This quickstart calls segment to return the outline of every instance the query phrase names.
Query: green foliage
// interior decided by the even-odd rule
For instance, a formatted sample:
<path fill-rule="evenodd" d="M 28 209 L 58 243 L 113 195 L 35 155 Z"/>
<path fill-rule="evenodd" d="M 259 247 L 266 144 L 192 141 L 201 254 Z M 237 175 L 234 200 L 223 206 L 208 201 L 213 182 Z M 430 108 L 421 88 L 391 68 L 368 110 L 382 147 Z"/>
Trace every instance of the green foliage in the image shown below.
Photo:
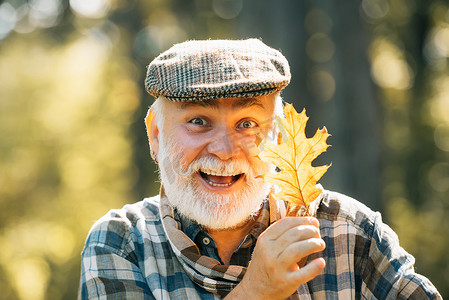
<path fill-rule="evenodd" d="M 0 134 L 2 138 L 0 174 L 1 227 L 0 236 L 2 247 L 0 262 L 8 288 L 13 290 L 12 294 L 21 299 L 44 299 L 53 294 L 61 299 L 69 290 L 73 296 L 76 292 L 79 275 L 79 257 L 85 237 L 93 222 L 113 207 L 120 207 L 127 202 L 135 202 L 137 197 L 133 189 L 139 173 L 133 159 L 133 135 L 130 128 L 140 110 L 141 90 L 137 83 L 132 60 L 117 55 L 93 36 L 74 35 L 67 43 L 57 45 L 51 39 L 36 33 L 25 41 L 18 34 L 7 39 L 8 47 L 2 47 L 0 57 L 1 71 Z"/>

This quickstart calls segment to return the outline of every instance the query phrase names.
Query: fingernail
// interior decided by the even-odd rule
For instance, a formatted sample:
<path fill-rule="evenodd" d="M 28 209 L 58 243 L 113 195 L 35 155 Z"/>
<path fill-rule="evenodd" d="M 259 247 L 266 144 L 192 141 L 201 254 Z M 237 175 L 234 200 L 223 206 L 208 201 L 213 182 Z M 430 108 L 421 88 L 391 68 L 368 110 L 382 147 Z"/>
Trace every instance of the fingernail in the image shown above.
<path fill-rule="evenodd" d="M 319 224 L 320 225 L 318 220 L 315 218 L 312 217 L 310 218 L 309 219 L 310 224 L 318 228 L 319 228 Z"/>
<path fill-rule="evenodd" d="M 326 248 L 326 244 L 323 239 L 322 241 L 321 239 L 321 246 L 324 248 L 322 249 Z"/>

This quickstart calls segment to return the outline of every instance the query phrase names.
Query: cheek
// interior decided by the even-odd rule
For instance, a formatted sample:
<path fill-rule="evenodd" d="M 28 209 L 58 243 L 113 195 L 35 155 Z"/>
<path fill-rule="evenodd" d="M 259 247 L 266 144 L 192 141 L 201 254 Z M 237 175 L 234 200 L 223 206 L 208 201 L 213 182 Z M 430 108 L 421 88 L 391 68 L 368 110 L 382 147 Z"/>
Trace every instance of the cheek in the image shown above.
<path fill-rule="evenodd" d="M 248 158 L 250 160 L 255 156 L 259 155 L 259 150 L 257 146 L 257 139 L 256 135 L 243 135 L 239 140 L 239 145 L 240 147 Z"/>
<path fill-rule="evenodd" d="M 207 139 L 198 135 L 199 134 L 193 134 L 185 130 L 178 130 L 171 135 L 172 142 L 176 143 L 175 152 L 182 154 L 182 158 L 185 164 L 190 164 L 195 158 L 199 157 L 206 147 L 207 145 Z"/>

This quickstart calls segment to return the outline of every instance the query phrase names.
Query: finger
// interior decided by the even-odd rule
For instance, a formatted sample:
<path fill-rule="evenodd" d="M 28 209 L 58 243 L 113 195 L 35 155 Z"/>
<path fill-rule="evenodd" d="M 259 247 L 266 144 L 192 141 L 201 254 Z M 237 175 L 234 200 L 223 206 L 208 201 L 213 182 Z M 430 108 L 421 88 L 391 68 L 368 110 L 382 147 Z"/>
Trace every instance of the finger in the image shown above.
<path fill-rule="evenodd" d="M 311 238 L 306 240 L 305 240 L 294 243 L 290 245 L 283 251 L 278 255 L 278 260 L 280 265 L 289 266 L 295 264 L 303 258 L 313 253 L 316 253 L 325 250 L 325 243 L 323 239 L 319 238 Z"/>
<path fill-rule="evenodd" d="M 320 224 L 318 219 L 313 217 L 308 217 L 309 221 L 310 221 L 311 225 L 316 226 L 314 227 L 319 228 Z"/>
<path fill-rule="evenodd" d="M 261 236 L 265 235 L 270 239 L 277 239 L 288 230 L 294 227 L 301 225 L 311 225 L 316 226 L 317 223 L 319 227 L 318 219 L 307 217 L 285 217 L 271 225 Z"/>
<path fill-rule="evenodd" d="M 291 272 L 286 276 L 286 280 L 290 282 L 294 282 L 299 285 L 300 285 L 307 282 L 311 280 L 320 274 L 324 269 L 326 265 L 326 261 L 322 258 L 317 258 L 298 270 L 297 271 Z"/>
<path fill-rule="evenodd" d="M 289 229 L 283 234 L 275 241 L 275 247 L 278 247 L 279 249 L 283 249 L 287 247 L 291 244 L 299 241 L 308 239 L 313 238 L 320 238 L 320 232 L 318 228 L 312 225 L 300 225 Z"/>

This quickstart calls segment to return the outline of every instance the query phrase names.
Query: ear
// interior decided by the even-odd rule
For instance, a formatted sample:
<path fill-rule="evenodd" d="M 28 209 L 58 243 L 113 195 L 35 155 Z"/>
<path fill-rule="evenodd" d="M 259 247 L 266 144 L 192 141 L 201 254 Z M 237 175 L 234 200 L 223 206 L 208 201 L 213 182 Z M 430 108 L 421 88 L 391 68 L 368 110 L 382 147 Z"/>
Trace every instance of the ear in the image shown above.
<path fill-rule="evenodd" d="M 159 146 L 158 137 L 159 133 L 159 129 L 157 125 L 157 121 L 155 116 L 152 110 L 150 108 L 145 119 L 145 121 L 150 148 L 152 152 L 153 153 L 157 155 Z"/>

